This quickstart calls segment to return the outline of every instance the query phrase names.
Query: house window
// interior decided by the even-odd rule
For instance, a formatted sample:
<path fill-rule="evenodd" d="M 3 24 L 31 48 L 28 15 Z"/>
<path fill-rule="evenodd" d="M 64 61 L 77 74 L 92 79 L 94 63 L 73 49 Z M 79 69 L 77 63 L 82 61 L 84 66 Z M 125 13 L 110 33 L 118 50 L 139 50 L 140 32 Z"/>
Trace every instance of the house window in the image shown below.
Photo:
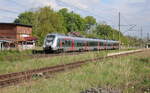
<path fill-rule="evenodd" d="M 20 37 L 29 37 L 29 35 L 27 34 L 21 34 Z"/>

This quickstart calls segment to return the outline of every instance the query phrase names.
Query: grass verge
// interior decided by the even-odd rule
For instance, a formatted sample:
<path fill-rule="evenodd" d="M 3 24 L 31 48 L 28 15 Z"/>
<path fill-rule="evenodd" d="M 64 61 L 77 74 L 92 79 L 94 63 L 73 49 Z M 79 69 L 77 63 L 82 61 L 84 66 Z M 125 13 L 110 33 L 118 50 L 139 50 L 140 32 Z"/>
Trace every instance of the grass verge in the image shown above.
<path fill-rule="evenodd" d="M 73 56 L 61 55 L 63 56 L 58 56 L 50 58 L 30 58 L 32 57 L 26 55 L 32 54 L 32 53 L 31 49 L 30 51 L 25 51 L 21 52 L 16 50 L 17 51 L 11 50 L 9 51 L 2 51 L 4 52 L 0 53 L 0 57 L 1 57 L 5 60 L 0 59 L 0 74 L 2 74 L 14 72 L 27 71 L 25 70 L 35 69 L 51 66 L 57 65 L 60 64 L 64 64 L 77 61 L 82 60 L 90 59 L 94 57 L 98 57 L 107 55 L 107 53 L 116 52 L 120 50 L 99 51 L 92 52 L 88 52 L 83 54 Z M 120 51 L 124 51 L 126 50 L 122 50 Z"/>
<path fill-rule="evenodd" d="M 5 89 L 2 89 L 0 92 L 3 93 L 52 93 L 79 93 L 82 91 L 92 87 L 98 87 L 111 88 L 120 90 L 124 93 L 149 93 L 150 91 L 150 64 L 150 51 L 147 51 L 133 55 L 130 55 L 130 56 L 104 60 L 100 62 L 92 63 L 82 66 L 82 68 L 75 69 L 71 71 L 66 71 L 65 73 L 57 74 L 51 78 L 47 79 L 42 79 L 38 80 L 35 82 L 25 83 L 19 86 L 16 86 Z"/>

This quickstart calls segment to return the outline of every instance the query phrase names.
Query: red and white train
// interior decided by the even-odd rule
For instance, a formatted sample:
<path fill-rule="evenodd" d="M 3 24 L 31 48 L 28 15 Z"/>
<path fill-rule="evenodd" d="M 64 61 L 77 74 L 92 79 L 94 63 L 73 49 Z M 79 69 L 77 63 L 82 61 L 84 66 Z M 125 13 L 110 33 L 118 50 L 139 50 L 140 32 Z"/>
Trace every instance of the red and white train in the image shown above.
<path fill-rule="evenodd" d="M 96 50 L 105 50 L 103 49 L 107 50 L 114 49 L 119 49 L 119 41 L 110 40 L 96 39 L 89 38 L 75 37 L 69 36 L 58 34 L 48 34 L 44 40 L 43 48 L 45 52 L 58 51 L 56 52 L 71 51 L 81 51 Z"/>

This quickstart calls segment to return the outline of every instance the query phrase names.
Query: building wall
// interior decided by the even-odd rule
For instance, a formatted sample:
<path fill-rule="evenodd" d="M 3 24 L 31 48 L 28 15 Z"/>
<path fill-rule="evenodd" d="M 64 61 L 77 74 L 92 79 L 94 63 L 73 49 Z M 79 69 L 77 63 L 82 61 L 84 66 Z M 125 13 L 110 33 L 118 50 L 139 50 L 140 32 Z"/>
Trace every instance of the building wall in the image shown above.
<path fill-rule="evenodd" d="M 17 40 L 21 41 L 22 39 L 23 41 L 24 37 L 27 37 L 32 36 L 32 28 L 28 27 L 17 26 L 17 35 L 16 33 Z"/>
<path fill-rule="evenodd" d="M 15 48 L 21 49 L 25 50 L 23 49 L 31 49 L 35 47 L 35 41 L 27 41 L 23 38 L 26 37 L 32 37 L 32 27 L 28 26 L 19 25 L 13 24 L 0 24 L 0 40 L 4 40 L 7 39 L 5 40 L 9 39 L 9 40 L 14 42 L 10 43 L 15 45 Z M 0 49 L 3 49 L 3 46 L 6 50 L 6 47 L 4 47 L 4 42 L 0 42 Z M 12 48 L 10 45 L 8 46 Z"/>
<path fill-rule="evenodd" d="M 16 39 L 16 27 L 11 25 L 7 25 L 3 24 L 5 25 L 0 25 L 0 38 L 5 38 L 12 39 Z"/>
<path fill-rule="evenodd" d="M 18 45 L 18 47 L 20 50 L 33 49 L 35 48 L 35 43 L 37 42 L 33 41 L 29 41 Z"/>

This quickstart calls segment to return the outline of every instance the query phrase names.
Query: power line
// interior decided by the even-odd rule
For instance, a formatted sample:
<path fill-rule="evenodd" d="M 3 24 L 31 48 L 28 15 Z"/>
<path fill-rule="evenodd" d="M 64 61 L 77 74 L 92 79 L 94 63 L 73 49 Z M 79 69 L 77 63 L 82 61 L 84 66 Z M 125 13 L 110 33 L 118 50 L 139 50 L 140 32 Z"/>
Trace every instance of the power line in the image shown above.
<path fill-rule="evenodd" d="M 143 37 L 143 29 L 142 26 L 140 32 L 141 30 L 141 40 Z"/>
<path fill-rule="evenodd" d="M 77 7 L 71 4 L 69 4 L 60 0 L 56 0 L 59 2 L 57 3 L 60 3 L 64 4 L 68 6 L 79 10 L 90 14 L 99 18 L 99 17 L 105 19 L 107 19 L 107 22 L 108 21 L 112 23 L 113 23 L 111 19 L 109 19 L 107 18 L 109 17 L 106 18 L 96 14 L 90 11 L 83 9 Z"/>
<path fill-rule="evenodd" d="M 13 11 L 6 9 L 0 8 L 0 11 L 5 12 L 12 13 L 15 14 L 20 12 L 14 11 Z"/>
<path fill-rule="evenodd" d="M 18 6 L 19 5 L 21 7 L 26 7 L 26 5 L 22 4 L 19 3 L 13 0 L 8 0 L 14 3 Z"/>
<path fill-rule="evenodd" d="M 119 25 L 118 23 L 119 31 L 120 31 L 121 22 L 120 13 L 119 11 Z"/>
<path fill-rule="evenodd" d="M 13 8 L 13 11 L 12 11 L 8 9 L 0 8 L 0 11 L 12 13 L 16 14 L 14 13 L 20 13 L 16 11 L 15 12 Z M 13 0 L 8 0 L 11 2 L 17 5 L 17 8 L 19 6 L 22 7 L 26 7 L 26 6 L 17 2 Z M 21 9 L 23 8 L 18 8 L 20 9 Z M 18 10 L 19 9 L 17 9 L 17 10 Z"/>
<path fill-rule="evenodd" d="M 17 18 L 15 17 L 5 16 L 1 16 L 0 19 L 5 18 Z"/>
<path fill-rule="evenodd" d="M 122 21 L 123 19 L 127 26 L 128 25 L 132 25 L 128 23 L 130 23 L 123 14 L 121 15 Z"/>
<path fill-rule="evenodd" d="M 147 35 L 147 40 L 150 40 L 150 34 L 148 32 Z"/>

